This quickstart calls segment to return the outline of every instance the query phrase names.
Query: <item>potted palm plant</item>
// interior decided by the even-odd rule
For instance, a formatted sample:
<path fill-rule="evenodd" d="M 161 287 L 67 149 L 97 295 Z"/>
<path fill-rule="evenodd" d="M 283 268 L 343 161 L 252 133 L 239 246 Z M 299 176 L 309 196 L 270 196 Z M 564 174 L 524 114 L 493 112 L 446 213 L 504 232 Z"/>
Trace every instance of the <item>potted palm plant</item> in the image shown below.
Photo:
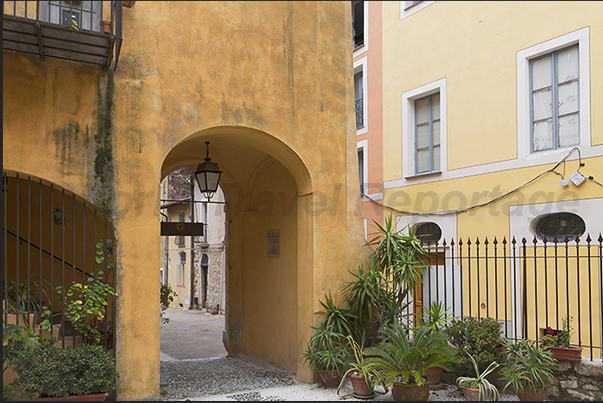
<path fill-rule="evenodd" d="M 547 388 L 553 381 L 553 367 L 557 362 L 551 351 L 538 346 L 536 342 L 525 339 L 515 343 L 510 340 L 506 340 L 506 344 L 507 358 L 501 369 L 502 377 L 508 382 L 504 387 L 512 386 L 521 401 L 540 401 L 544 400 Z"/>
<path fill-rule="evenodd" d="M 473 365 L 476 376 L 474 377 L 458 377 L 456 380 L 457 385 L 462 388 L 466 400 L 473 401 L 482 401 L 491 400 L 498 401 L 500 397 L 498 389 L 485 378 L 501 365 L 495 361 L 489 364 L 487 368 L 482 372 L 480 373 L 477 363 L 471 354 L 465 352 L 469 357 Z"/>
<path fill-rule="evenodd" d="M 423 308 L 423 314 L 419 319 L 420 326 L 427 326 L 430 331 L 443 331 L 451 322 L 453 318 L 452 314 L 449 312 L 450 308 L 446 309 L 443 303 L 439 301 L 432 301 L 431 306 Z M 443 389 L 443 384 L 441 381 L 441 377 L 443 370 L 441 367 L 435 366 L 426 370 L 425 376 L 426 375 L 430 382 L 429 389 L 434 390 Z"/>
<path fill-rule="evenodd" d="M 429 384 L 425 376 L 425 371 L 434 366 L 439 366 L 450 371 L 450 364 L 455 361 L 456 351 L 448 342 L 448 338 L 445 333 L 438 331 L 432 332 L 425 326 L 418 329 L 412 340 L 402 325 L 396 322 L 380 330 L 385 336 L 385 340 L 373 347 L 367 348 L 366 352 L 371 355 L 366 359 L 369 369 L 374 370 L 376 374 L 376 378 L 379 382 L 383 381 L 387 387 L 391 387 L 394 400 L 403 401 L 426 401 L 429 397 Z"/>

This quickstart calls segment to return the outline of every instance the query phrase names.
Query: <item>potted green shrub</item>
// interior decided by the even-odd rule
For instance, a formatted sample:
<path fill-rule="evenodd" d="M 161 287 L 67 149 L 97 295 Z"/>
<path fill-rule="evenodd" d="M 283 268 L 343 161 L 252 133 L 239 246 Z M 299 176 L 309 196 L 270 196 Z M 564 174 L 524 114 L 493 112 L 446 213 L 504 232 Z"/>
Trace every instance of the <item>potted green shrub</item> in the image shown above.
<path fill-rule="evenodd" d="M 445 333 L 438 331 L 432 332 L 426 327 L 422 327 L 417 330 L 414 338 L 410 339 L 405 328 L 400 323 L 394 323 L 380 331 L 385 335 L 385 340 L 373 347 L 369 347 L 365 351 L 370 355 L 366 360 L 370 370 L 375 371 L 377 380 L 392 388 L 392 395 L 395 400 L 423 401 L 429 399 L 429 384 L 425 376 L 425 370 L 434 366 L 439 366 L 445 369 L 450 369 L 450 364 L 455 361 L 456 351 L 448 342 L 448 338 Z"/>
<path fill-rule="evenodd" d="M 562 318 L 562 329 L 558 330 L 552 329 L 550 326 L 545 329 L 545 333 L 540 340 L 541 347 L 545 348 L 551 351 L 557 360 L 562 361 L 579 362 L 581 358 L 582 347 L 578 347 L 570 346 L 571 334 L 571 318 L 566 316 Z"/>
<path fill-rule="evenodd" d="M 11 365 L 18 377 L 11 384 L 14 390 L 19 391 L 20 396 L 32 400 L 96 400 L 103 401 L 109 393 L 115 390 L 117 380 L 119 376 L 116 368 L 115 359 L 108 354 L 103 347 L 95 345 L 85 345 L 78 349 L 53 347 L 46 343 L 37 348 L 30 347 L 22 350 Z"/>
<path fill-rule="evenodd" d="M 88 277 L 87 281 L 83 283 L 73 281 L 71 286 L 65 290 L 60 286 L 56 287 L 57 292 L 62 296 L 65 306 L 65 316 L 73 325 L 74 329 L 80 333 L 83 338 L 83 342 L 90 344 L 109 345 L 110 339 L 106 341 L 103 339 L 111 337 L 110 327 L 107 327 L 106 313 L 110 298 L 117 295 L 116 291 L 110 284 L 105 281 L 104 274 L 103 264 L 105 260 L 105 253 L 102 241 L 96 244 L 97 249 L 95 259 L 97 264 L 96 275 Z M 113 270 L 114 264 L 107 264 L 107 270 Z"/>
<path fill-rule="evenodd" d="M 547 388 L 554 380 L 553 368 L 557 361 L 553 356 L 552 352 L 541 347 L 534 341 L 524 339 L 517 342 L 506 340 L 507 359 L 501 368 L 501 373 L 503 377 L 508 383 L 504 387 L 512 386 L 521 401 L 540 401 L 544 400 Z"/>
<path fill-rule="evenodd" d="M 308 365 L 312 369 L 317 370 L 322 380 L 326 387 L 337 387 L 340 382 L 346 366 L 349 361 L 350 353 L 347 347 L 344 343 L 345 339 L 343 335 L 333 330 L 333 325 L 320 321 L 319 327 L 310 326 L 314 331 L 307 343 L 307 348 L 302 354 L 302 361 L 304 365 Z"/>
<path fill-rule="evenodd" d="M 476 361 L 471 354 L 465 351 L 469 358 L 473 366 L 473 369 L 476 375 L 475 377 L 466 377 L 468 376 L 458 377 L 456 380 L 457 385 L 462 388 L 466 400 L 473 401 L 481 401 L 492 400 L 497 401 L 501 398 L 499 392 L 495 385 L 492 384 L 485 378 L 501 365 L 499 363 L 493 362 L 488 365 L 484 371 L 480 372 Z"/>
<path fill-rule="evenodd" d="M 473 364 L 468 355 L 462 352 L 468 352 L 476 362 L 480 372 L 485 370 L 492 362 L 504 363 L 505 357 L 504 341 L 501 336 L 501 324 L 492 318 L 486 318 L 464 317 L 457 319 L 453 319 L 444 331 L 449 335 L 451 343 L 457 347 L 459 352 L 458 361 L 453 369 L 454 377 L 463 376 L 474 372 Z M 491 377 L 491 382 L 499 388 L 503 388 L 504 384 L 498 373 L 493 373 Z"/>
<path fill-rule="evenodd" d="M 354 397 L 364 399 L 372 398 L 375 393 L 373 379 L 377 374 L 375 369 L 372 369 L 365 359 L 363 353 L 362 347 L 354 340 L 352 336 L 348 335 L 346 338 L 353 352 L 353 355 L 347 365 L 347 370 L 343 374 L 336 393 L 340 396 L 340 392 L 347 378 L 349 378 L 354 391 Z M 383 384 L 385 392 L 377 392 L 383 394 L 387 393 L 387 387 Z"/>

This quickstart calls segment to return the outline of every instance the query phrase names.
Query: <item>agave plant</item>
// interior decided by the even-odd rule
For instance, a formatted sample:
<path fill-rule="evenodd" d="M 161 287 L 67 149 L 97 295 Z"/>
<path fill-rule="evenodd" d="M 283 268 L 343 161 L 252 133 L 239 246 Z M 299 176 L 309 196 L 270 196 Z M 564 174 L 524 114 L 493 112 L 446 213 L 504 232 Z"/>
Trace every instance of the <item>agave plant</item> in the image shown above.
<path fill-rule="evenodd" d="M 476 377 L 458 377 L 456 380 L 457 385 L 460 387 L 479 389 L 478 398 L 479 401 L 492 400 L 497 401 L 501 398 L 498 389 L 485 378 L 501 365 L 495 361 L 490 364 L 482 373 L 479 372 L 477 364 L 475 360 L 470 354 L 466 352 L 473 364 L 476 375 Z"/>
<path fill-rule="evenodd" d="M 383 382 L 388 386 L 392 386 L 399 376 L 404 383 L 415 383 L 420 386 L 425 383 L 425 370 L 432 367 L 438 367 L 448 370 L 452 369 L 450 364 L 455 361 L 456 349 L 449 344 L 447 334 L 438 331 L 433 332 L 426 326 L 419 328 L 416 333 L 414 339 L 410 340 L 405 328 L 395 321 L 391 326 L 381 329 L 385 336 L 385 340 L 377 345 L 366 349 L 366 353 L 370 355 L 366 360 L 370 369 L 376 371 L 378 380 Z"/>

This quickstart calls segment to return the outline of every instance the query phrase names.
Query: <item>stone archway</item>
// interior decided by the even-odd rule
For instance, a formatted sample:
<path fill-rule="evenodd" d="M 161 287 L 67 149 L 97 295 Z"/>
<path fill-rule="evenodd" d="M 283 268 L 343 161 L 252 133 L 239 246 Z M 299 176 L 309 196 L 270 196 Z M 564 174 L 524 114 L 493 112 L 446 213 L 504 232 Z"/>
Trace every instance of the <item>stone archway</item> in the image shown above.
<path fill-rule="evenodd" d="M 210 141 L 210 156 L 223 170 L 221 182 L 227 201 L 227 220 L 226 240 L 228 244 L 225 266 L 226 276 L 226 328 L 223 339 L 227 351 L 232 355 L 242 354 L 262 357 L 295 371 L 299 371 L 300 335 L 312 318 L 300 320 L 299 306 L 312 305 L 312 249 L 306 246 L 312 242 L 311 217 L 305 204 L 311 186 L 309 172 L 298 155 L 280 140 L 264 132 L 243 127 L 215 127 L 190 136 L 172 148 L 164 160 L 162 176 L 180 167 L 194 168 L 205 157 L 205 142 Z"/>

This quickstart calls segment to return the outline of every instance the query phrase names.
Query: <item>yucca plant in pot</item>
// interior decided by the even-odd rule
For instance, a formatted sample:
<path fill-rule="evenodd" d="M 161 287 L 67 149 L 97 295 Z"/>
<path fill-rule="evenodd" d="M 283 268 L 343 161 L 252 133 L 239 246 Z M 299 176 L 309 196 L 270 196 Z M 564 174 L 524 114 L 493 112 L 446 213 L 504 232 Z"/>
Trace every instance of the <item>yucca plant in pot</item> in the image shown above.
<path fill-rule="evenodd" d="M 536 342 L 526 339 L 515 342 L 511 340 L 506 340 L 507 359 L 502 366 L 501 371 L 503 378 L 507 381 L 505 388 L 512 386 L 521 401 L 541 401 L 545 399 L 547 387 L 552 383 L 554 377 L 553 368 L 558 362 L 554 357 L 552 352 L 544 348 L 538 346 Z"/>
<path fill-rule="evenodd" d="M 425 370 L 434 366 L 438 366 L 447 370 L 451 369 L 450 364 L 455 361 L 456 351 L 454 347 L 449 344 L 447 335 L 441 331 L 432 332 L 425 326 L 418 329 L 412 339 L 408 335 L 406 329 L 400 324 L 396 322 L 381 330 L 385 337 L 384 341 L 375 346 L 366 349 L 366 353 L 371 355 L 366 359 L 368 367 L 376 373 L 377 382 L 383 381 L 387 387 L 391 387 L 394 400 L 406 400 L 423 401 L 429 399 L 429 384 L 425 376 Z"/>
<path fill-rule="evenodd" d="M 342 375 L 345 371 L 346 366 L 349 361 L 350 352 L 345 343 L 345 337 L 341 334 L 333 330 L 333 325 L 320 321 L 318 327 L 310 326 L 314 331 L 307 343 L 307 348 L 302 354 L 302 363 L 312 369 L 317 370 L 325 386 L 330 387 L 337 387 L 341 381 Z"/>

